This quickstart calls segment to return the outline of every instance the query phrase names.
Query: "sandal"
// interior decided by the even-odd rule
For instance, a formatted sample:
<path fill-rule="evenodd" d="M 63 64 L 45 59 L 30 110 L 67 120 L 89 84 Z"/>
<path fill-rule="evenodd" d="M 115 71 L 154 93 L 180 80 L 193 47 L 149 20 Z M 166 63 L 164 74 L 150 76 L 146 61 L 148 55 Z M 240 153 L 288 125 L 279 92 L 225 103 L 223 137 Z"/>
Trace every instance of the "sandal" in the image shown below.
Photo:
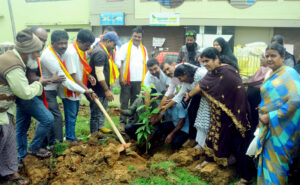
<path fill-rule="evenodd" d="M 35 150 L 28 150 L 28 154 L 35 156 L 39 158 L 49 158 L 51 156 L 51 152 L 47 150 L 43 149 L 38 150 L 37 151 Z"/>
<path fill-rule="evenodd" d="M 25 178 L 18 174 L 18 176 L 16 177 L 7 176 L 4 178 L 8 181 L 10 181 L 16 183 L 18 185 L 27 185 L 29 184 L 29 180 Z"/>
<path fill-rule="evenodd" d="M 204 161 L 202 163 L 197 165 L 198 166 L 194 166 L 196 167 L 194 168 L 199 170 L 204 168 L 204 167 L 210 162 Z"/>
<path fill-rule="evenodd" d="M 240 179 L 239 181 L 234 184 L 235 185 L 250 185 L 254 182 L 252 180 L 248 181 L 244 180 L 245 179 Z"/>

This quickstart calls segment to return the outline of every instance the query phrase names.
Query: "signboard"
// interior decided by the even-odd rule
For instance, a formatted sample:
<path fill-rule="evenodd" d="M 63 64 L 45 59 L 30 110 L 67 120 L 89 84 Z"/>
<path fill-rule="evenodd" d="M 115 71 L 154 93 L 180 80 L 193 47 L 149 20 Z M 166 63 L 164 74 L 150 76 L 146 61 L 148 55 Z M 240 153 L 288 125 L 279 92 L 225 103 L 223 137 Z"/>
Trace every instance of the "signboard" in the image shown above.
<path fill-rule="evenodd" d="M 165 38 L 161 38 L 153 37 L 153 45 L 151 46 L 156 47 L 162 47 L 166 39 Z"/>
<path fill-rule="evenodd" d="M 100 25 L 124 25 L 124 12 L 120 12 L 122 13 L 100 13 Z"/>
<path fill-rule="evenodd" d="M 180 24 L 180 15 L 179 13 L 175 13 L 169 12 L 171 13 L 150 13 L 150 26 L 179 26 Z"/>

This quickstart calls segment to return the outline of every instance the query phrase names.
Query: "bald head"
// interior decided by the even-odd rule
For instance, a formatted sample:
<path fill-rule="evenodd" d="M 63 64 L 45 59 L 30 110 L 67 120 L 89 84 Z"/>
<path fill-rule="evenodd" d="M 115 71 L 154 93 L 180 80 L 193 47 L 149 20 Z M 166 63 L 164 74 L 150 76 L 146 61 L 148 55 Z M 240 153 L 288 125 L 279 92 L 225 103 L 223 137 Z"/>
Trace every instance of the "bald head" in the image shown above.
<path fill-rule="evenodd" d="M 43 44 L 43 49 L 47 40 L 48 35 L 46 30 L 45 29 L 41 27 L 35 26 L 36 27 L 32 27 L 31 29 L 34 34 L 40 39 Z"/>

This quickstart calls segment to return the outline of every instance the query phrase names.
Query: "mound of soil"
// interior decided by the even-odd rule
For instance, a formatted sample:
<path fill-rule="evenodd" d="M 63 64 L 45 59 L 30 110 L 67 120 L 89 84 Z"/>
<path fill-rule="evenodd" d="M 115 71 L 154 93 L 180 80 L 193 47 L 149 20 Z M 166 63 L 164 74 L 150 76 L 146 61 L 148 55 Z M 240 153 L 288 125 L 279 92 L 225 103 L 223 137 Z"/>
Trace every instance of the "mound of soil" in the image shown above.
<path fill-rule="evenodd" d="M 31 180 L 31 184 L 51 184 L 55 185 L 70 184 L 127 184 L 138 177 L 145 178 L 150 178 L 152 175 L 164 177 L 176 167 L 184 168 L 196 175 L 200 175 L 202 179 L 218 185 L 227 184 L 232 181 L 235 176 L 234 170 L 230 169 L 221 169 L 215 164 L 208 164 L 203 170 L 196 170 L 195 166 L 205 160 L 202 152 L 192 148 L 183 148 L 177 152 L 167 148 L 162 148 L 150 158 L 147 160 L 136 153 L 135 143 L 132 144 L 131 150 L 126 151 L 119 153 L 117 149 L 119 142 L 111 138 L 104 141 L 101 133 L 95 133 L 89 138 L 88 142 L 69 145 L 68 149 L 60 156 L 56 158 L 45 159 L 41 160 L 33 156 L 27 156 L 24 160 L 24 165 L 23 174 Z M 172 165 L 167 168 L 152 167 L 158 164 L 166 161 L 173 161 Z"/>

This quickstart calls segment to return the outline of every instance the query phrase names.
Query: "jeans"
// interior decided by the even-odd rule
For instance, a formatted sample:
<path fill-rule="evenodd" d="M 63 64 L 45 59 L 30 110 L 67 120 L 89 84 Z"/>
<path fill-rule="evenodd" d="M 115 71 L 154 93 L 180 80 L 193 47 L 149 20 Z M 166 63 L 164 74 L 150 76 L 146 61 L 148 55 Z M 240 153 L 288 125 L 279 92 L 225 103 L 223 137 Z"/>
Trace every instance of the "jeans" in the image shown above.
<path fill-rule="evenodd" d="M 100 129 L 101 128 L 105 126 L 105 117 L 103 113 L 97 105 L 97 104 L 92 101 L 90 101 L 90 133 L 93 133 L 99 131 Z M 106 111 L 108 107 L 108 102 L 106 98 L 104 97 L 99 97 L 99 100 L 103 106 Z"/>
<path fill-rule="evenodd" d="M 42 143 L 50 130 L 54 122 L 54 118 L 50 111 L 45 107 L 42 100 L 37 97 L 32 98 L 34 99 L 28 100 L 23 100 L 18 98 L 16 101 L 17 106 L 16 117 L 16 134 L 18 154 L 19 161 L 20 163 L 27 154 L 27 133 L 30 126 L 31 121 L 31 117 L 33 117 L 40 122 L 37 126 L 34 137 L 29 147 L 29 150 L 40 150 Z"/>
<path fill-rule="evenodd" d="M 128 109 L 129 101 L 131 106 L 135 100 L 140 92 L 141 88 L 141 82 L 130 82 L 130 85 L 121 86 L 120 101 L 121 105 L 121 109 L 126 110 L 124 109 Z M 120 118 L 120 123 L 122 123 L 126 124 L 127 122 L 127 117 L 123 115 L 121 115 Z M 131 117 L 129 117 L 129 122 L 132 122 L 133 120 L 133 118 Z"/>
<path fill-rule="evenodd" d="M 78 114 L 79 108 L 79 100 L 75 101 L 70 100 L 66 98 L 63 98 L 62 100 L 63 102 L 65 118 L 65 136 L 67 141 L 75 141 L 76 139 L 75 135 L 75 131 L 76 119 Z"/>

